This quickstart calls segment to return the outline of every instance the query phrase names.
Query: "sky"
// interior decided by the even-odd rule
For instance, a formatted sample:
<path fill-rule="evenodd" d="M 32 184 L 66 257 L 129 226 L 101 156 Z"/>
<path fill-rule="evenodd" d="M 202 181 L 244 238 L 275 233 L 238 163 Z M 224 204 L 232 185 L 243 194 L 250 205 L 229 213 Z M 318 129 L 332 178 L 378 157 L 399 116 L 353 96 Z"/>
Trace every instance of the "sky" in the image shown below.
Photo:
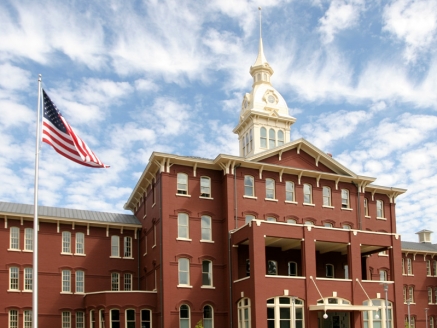
<path fill-rule="evenodd" d="M 214 158 L 220 153 L 238 155 L 238 137 L 231 132 L 237 124 L 243 95 L 251 90 L 252 80 L 248 70 L 256 59 L 259 40 L 259 6 L 262 6 L 262 33 L 265 56 L 275 72 L 271 81 L 287 102 L 290 114 L 298 119 L 291 129 L 291 139 L 305 138 L 357 174 L 376 177 L 375 184 L 409 189 L 396 199 L 397 229 L 403 240 L 417 241 L 416 232 L 422 229 L 435 231 L 433 242 L 437 242 L 437 70 L 437 0 L 258 0 L 222 0 L 194 1 L 190 0 L 106 1 L 5 0 L 0 3 L 0 201 L 33 204 L 34 190 L 36 118 L 38 89 L 38 74 L 42 74 L 43 87 L 76 132 L 110 169 L 88 169 L 61 157 L 47 143 L 41 146 L 39 177 L 39 205 L 124 213 L 123 207 L 153 151 Z"/>

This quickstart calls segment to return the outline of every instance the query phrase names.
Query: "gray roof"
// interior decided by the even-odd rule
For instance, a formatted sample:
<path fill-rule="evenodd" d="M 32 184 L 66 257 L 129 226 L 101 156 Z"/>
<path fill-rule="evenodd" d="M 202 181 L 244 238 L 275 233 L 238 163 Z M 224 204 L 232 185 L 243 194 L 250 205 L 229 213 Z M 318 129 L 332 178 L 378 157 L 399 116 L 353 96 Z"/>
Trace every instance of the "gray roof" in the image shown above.
<path fill-rule="evenodd" d="M 423 252 L 437 252 L 437 244 L 426 243 L 414 242 L 403 241 L 402 240 L 401 245 L 402 250 L 409 250 Z"/>
<path fill-rule="evenodd" d="M 38 206 L 38 217 L 48 218 L 73 221 L 82 221 L 92 223 L 92 222 L 104 224 L 106 223 L 110 224 L 133 225 L 141 225 L 141 223 L 133 214 L 113 213 L 93 211 L 73 209 L 53 207 L 43 206 Z M 34 206 L 32 205 L 14 203 L 4 202 L 0 202 L 0 214 L 20 216 L 29 216 L 33 217 L 34 213 Z"/>

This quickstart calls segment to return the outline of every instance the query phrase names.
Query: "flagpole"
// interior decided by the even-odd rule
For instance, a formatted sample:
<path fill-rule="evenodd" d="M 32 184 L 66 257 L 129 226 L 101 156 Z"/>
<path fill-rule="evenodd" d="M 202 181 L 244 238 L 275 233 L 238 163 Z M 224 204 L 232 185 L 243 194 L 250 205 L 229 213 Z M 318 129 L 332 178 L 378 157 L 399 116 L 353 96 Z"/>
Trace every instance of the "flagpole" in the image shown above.
<path fill-rule="evenodd" d="M 40 138 L 41 103 L 41 74 L 39 74 L 38 83 L 38 93 L 37 120 L 36 137 L 35 160 L 34 195 L 34 211 L 33 234 L 33 273 L 32 277 L 33 279 L 33 283 L 32 290 L 33 288 L 32 299 L 32 328 L 38 328 L 38 225 L 38 184 L 39 166 Z"/>

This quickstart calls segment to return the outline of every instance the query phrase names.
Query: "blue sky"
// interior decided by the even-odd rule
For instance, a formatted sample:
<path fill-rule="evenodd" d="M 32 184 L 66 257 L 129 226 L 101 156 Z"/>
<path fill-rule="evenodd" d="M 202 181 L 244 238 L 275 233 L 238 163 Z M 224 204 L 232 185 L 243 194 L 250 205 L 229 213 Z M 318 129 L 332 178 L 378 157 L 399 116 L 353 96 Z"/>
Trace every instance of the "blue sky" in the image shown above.
<path fill-rule="evenodd" d="M 39 203 L 43 205 L 120 212 L 153 151 L 214 158 L 219 153 L 238 154 L 238 139 L 231 131 L 237 123 L 243 95 L 251 90 L 250 67 L 256 59 L 259 38 L 258 5 L 263 8 L 263 40 L 266 57 L 275 71 L 271 82 L 287 101 L 291 115 L 298 118 L 291 131 L 292 140 L 304 137 L 358 174 L 377 177 L 375 184 L 405 188 L 409 191 L 397 199 L 398 232 L 403 233 L 403 240 L 417 240 L 414 232 L 426 228 L 437 232 L 437 137 L 437 0 L 332 0 L 259 1 L 239 0 L 185 1 L 181 0 L 119 1 L 6 1 L 0 3 L 0 151 L 0 200 L 33 204 L 33 192 L 37 88 L 38 74 L 42 74 L 44 88 L 69 122 L 105 164 L 112 166 L 106 170 L 84 168 L 63 158 L 46 144 L 42 145 Z"/>

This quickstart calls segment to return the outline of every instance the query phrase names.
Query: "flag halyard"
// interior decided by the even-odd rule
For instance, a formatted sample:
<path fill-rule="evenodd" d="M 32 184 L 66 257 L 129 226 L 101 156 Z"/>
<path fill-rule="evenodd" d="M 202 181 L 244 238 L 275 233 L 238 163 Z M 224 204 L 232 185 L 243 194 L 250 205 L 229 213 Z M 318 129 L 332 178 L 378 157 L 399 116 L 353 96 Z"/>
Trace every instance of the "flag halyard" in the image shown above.
<path fill-rule="evenodd" d="M 44 90 L 42 90 L 44 103 L 42 133 L 42 141 L 52 146 L 56 152 L 70 160 L 82 165 L 95 168 L 108 168 L 109 166 L 102 163 L 95 154 L 79 136 L 74 131 L 52 101 Z"/>

